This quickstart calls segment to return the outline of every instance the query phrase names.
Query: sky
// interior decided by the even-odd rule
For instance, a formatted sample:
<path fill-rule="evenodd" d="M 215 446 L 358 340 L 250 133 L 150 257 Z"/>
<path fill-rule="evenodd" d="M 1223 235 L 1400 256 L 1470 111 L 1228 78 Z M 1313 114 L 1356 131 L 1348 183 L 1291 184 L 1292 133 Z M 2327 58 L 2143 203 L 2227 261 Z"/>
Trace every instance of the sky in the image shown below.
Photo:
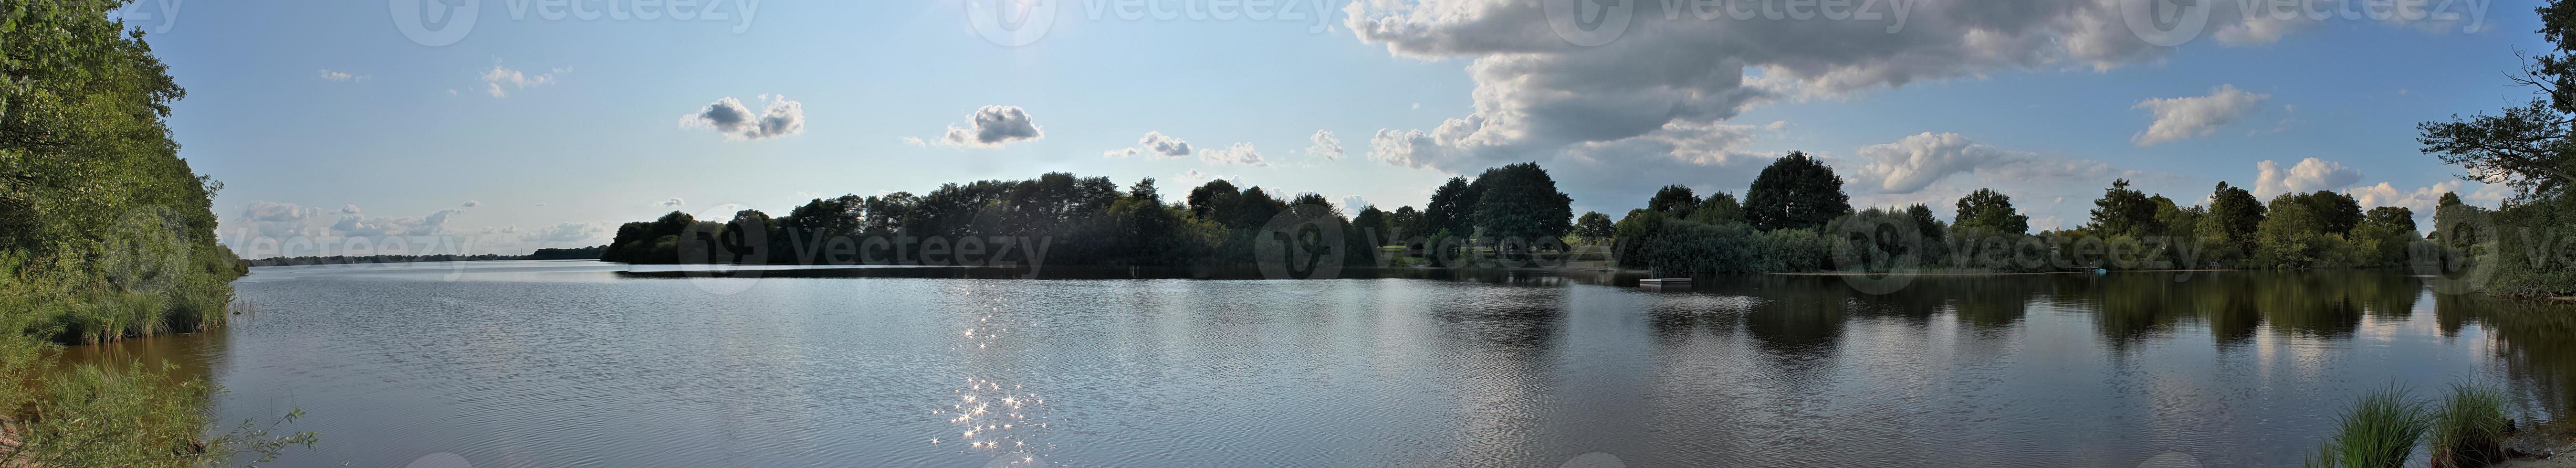
<path fill-rule="evenodd" d="M 1857 206 L 1928 204 L 1946 218 L 1956 197 L 1984 186 L 2008 193 L 2039 229 L 2077 226 L 2113 178 L 2195 205 L 2221 180 L 2269 196 L 2288 191 L 2347 191 L 2367 205 L 2426 209 L 2445 190 L 2490 207 L 2506 196 L 2419 152 L 2414 125 L 2527 102 L 2530 90 L 2506 86 L 2520 51 L 2544 51 L 2531 1 L 2212 0 L 2179 10 L 2163 0 L 1627 0 L 1625 9 L 1579 0 L 1155 0 L 717 1 L 543 0 L 229 1 L 141 0 L 117 14 L 142 31 L 187 93 L 169 123 L 193 168 L 226 184 L 215 200 L 222 240 L 249 258 L 381 249 L 345 238 L 402 238 L 427 253 L 508 253 L 606 244 L 616 225 L 679 209 L 709 219 L 747 206 L 778 214 L 816 197 L 929 191 L 946 182 L 1029 178 L 1048 172 L 1158 181 L 1168 200 L 1213 177 L 1283 193 L 1314 192 L 1349 205 L 1420 206 L 1442 180 L 1516 162 L 1540 162 L 1583 210 L 1622 215 L 1667 183 L 1738 195 L 1773 157 L 1802 150 L 1835 166 Z"/>

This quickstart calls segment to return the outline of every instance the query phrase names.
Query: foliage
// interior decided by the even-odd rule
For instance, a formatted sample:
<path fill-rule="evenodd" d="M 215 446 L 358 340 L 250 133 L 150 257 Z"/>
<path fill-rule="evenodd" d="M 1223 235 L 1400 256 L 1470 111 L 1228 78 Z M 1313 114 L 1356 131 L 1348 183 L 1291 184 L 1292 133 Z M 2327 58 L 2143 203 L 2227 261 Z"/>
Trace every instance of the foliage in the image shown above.
<path fill-rule="evenodd" d="M 2131 189 L 2127 179 L 2116 179 L 2102 198 L 2094 202 L 2097 208 L 2091 211 L 2092 221 L 2085 229 L 2094 233 L 2109 236 L 2147 236 L 2162 235 L 2166 228 L 2157 218 L 2158 206 L 2149 196 L 2140 191 Z"/>
<path fill-rule="evenodd" d="M 2505 409 L 2508 399 L 2503 390 L 2491 386 L 2466 383 L 2453 384 L 2451 394 L 2437 405 L 2430 424 L 2430 450 L 2433 466 L 2448 468 L 2480 467 L 2505 460 L 2508 456 L 2503 445 L 2511 430 L 2512 422 Z"/>
<path fill-rule="evenodd" d="M 193 332 L 223 326 L 233 295 L 229 282 L 247 272 L 242 261 L 215 241 L 211 196 L 223 185 L 194 173 L 165 126 L 171 103 L 185 95 L 137 32 L 113 18 L 125 1 L 61 0 L 0 5 L 0 430 L 18 436 L 21 446 L 0 449 L 0 466 L 204 466 L 225 463 L 236 449 L 272 456 L 285 446 L 311 442 L 310 434 L 276 438 L 251 430 L 204 441 L 204 382 L 179 380 L 137 366 L 122 372 L 86 365 L 54 370 L 48 353 L 58 343 L 95 343 L 161 334 Z"/>
<path fill-rule="evenodd" d="M 1477 191 L 1481 196 L 1475 206 L 1473 219 L 1481 237 L 1530 241 L 1561 238 L 1571 231 L 1571 198 L 1558 190 L 1555 182 L 1546 171 L 1534 163 L 1518 163 L 1488 170 L 1474 182 L 1483 187 Z"/>
<path fill-rule="evenodd" d="M 2343 416 L 2336 432 L 2321 447 L 2318 455 L 2307 464 L 2314 467 L 2353 468 L 2401 468 L 2412 454 L 2418 442 L 2428 429 L 2429 423 L 2423 404 L 2410 400 L 2405 390 L 2392 388 L 2365 394 Z"/>
<path fill-rule="evenodd" d="M 2457 195 L 2446 195 L 2436 212 L 2438 242 L 2448 252 L 2494 261 L 2495 274 L 2486 290 L 2510 296 L 2540 297 L 2576 294 L 2576 248 L 2561 247 L 2564 238 L 2576 234 L 2576 222 L 2566 211 L 2576 203 L 2576 150 L 2576 88 L 2576 31 L 2576 2 L 2553 0 L 2535 9 L 2543 25 L 2538 31 L 2551 47 L 2528 57 L 2519 74 L 2510 76 L 2512 83 L 2533 89 L 2535 96 L 2525 104 L 2504 108 L 2494 115 L 2454 116 L 2448 122 L 2426 122 L 2419 125 L 2422 151 L 2463 169 L 2461 179 L 2511 187 L 2515 193 L 2491 216 L 2473 208 L 2457 208 Z"/>
<path fill-rule="evenodd" d="M 2021 214 L 2014 208 L 2010 197 L 1989 188 L 1982 188 L 1959 199 L 1955 204 L 1957 211 L 1954 226 L 1978 229 L 1991 232 L 2018 235 L 2028 233 L 2028 216 Z"/>
<path fill-rule="evenodd" d="M 1609 217 L 1598 212 L 1587 212 L 1577 218 L 1574 224 L 1573 235 L 1588 243 L 1596 243 L 1604 239 L 1610 238 L 1616 234 L 1615 227 Z"/>
<path fill-rule="evenodd" d="M 1803 152 L 1793 151 L 1762 170 L 1746 193 L 1744 202 L 1745 218 L 1757 228 L 1764 230 L 1821 228 L 1828 222 L 1851 212 L 1849 197 L 1843 190 L 1843 179 L 1836 175 L 1831 167 Z"/>

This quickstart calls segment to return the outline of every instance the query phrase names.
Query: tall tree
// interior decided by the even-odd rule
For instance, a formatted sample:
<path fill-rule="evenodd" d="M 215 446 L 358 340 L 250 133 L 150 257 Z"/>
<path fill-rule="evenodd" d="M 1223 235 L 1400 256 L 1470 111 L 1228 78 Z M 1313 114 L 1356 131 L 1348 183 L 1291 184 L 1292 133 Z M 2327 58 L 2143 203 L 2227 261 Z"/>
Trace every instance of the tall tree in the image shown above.
<path fill-rule="evenodd" d="M 1762 170 L 1746 193 L 1745 204 L 1746 218 L 1756 227 L 1763 230 L 1820 228 L 1835 218 L 1851 212 L 1849 197 L 1843 190 L 1843 181 L 1830 167 L 1800 151 L 1793 151 Z"/>
<path fill-rule="evenodd" d="M 1476 199 L 1471 197 L 1470 181 L 1463 177 L 1453 177 L 1442 186 L 1435 189 L 1424 211 L 1424 236 L 1446 231 L 1449 235 L 1458 236 L 1472 235 L 1473 212 Z"/>
<path fill-rule="evenodd" d="M 2019 213 L 2013 205 L 2009 196 L 1988 188 L 1982 188 L 1958 200 L 1955 204 L 1957 211 L 1955 226 L 1992 231 L 1998 233 L 2016 235 L 2026 234 L 2028 230 L 2028 216 Z"/>
<path fill-rule="evenodd" d="M 1602 213 L 1588 211 L 1576 219 L 1573 234 L 1588 243 L 1596 242 L 1613 236 L 1615 227 L 1611 219 Z"/>
<path fill-rule="evenodd" d="M 1698 206 L 1690 211 L 1685 217 L 1689 221 L 1715 225 L 1741 223 L 1745 221 L 1744 209 L 1732 193 L 1719 192 L 1702 199 Z"/>
<path fill-rule="evenodd" d="M 2215 239 L 2233 246 L 2237 252 L 2252 252 L 2254 247 L 2254 234 L 2266 216 L 2267 209 L 2261 201 L 2243 188 L 2220 182 L 2216 186 L 2205 214 L 2201 219 L 2202 225 L 2197 231 L 2202 238 Z"/>
<path fill-rule="evenodd" d="M 1676 184 L 1662 187 L 1650 198 L 1646 209 L 1661 212 L 1679 218 L 1688 217 L 1703 200 L 1694 194 L 1693 189 L 1683 185 Z"/>
<path fill-rule="evenodd" d="M 1559 191 L 1555 182 L 1546 170 L 1534 163 L 1518 163 L 1488 170 L 1476 180 L 1482 185 L 1481 197 L 1474 211 L 1475 224 L 1482 232 L 1478 235 L 1499 239 L 1515 238 L 1528 242 L 1562 238 L 1572 229 L 1571 197 Z"/>
<path fill-rule="evenodd" d="M 2091 211 L 2092 221 L 2087 230 L 2103 235 L 2120 236 L 2147 236 L 2161 234 L 2164 230 L 2157 218 L 2157 205 L 2143 192 L 2129 188 L 2131 184 L 2127 179 L 2116 179 L 2102 198 L 2093 203 L 2098 207 Z"/>
<path fill-rule="evenodd" d="M 2302 196 L 2302 201 L 2308 204 L 2311 209 L 2323 222 L 2324 232 L 2338 234 L 2347 234 L 2362 221 L 2363 213 L 2356 199 L 2345 194 L 2321 190 Z"/>

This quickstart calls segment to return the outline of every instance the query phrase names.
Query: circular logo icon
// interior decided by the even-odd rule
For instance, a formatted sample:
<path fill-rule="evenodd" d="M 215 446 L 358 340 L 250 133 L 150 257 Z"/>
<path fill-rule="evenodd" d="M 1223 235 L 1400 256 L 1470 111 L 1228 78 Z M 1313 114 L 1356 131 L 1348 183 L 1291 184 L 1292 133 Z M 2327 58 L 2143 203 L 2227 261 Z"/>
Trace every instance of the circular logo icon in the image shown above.
<path fill-rule="evenodd" d="M 1017 47 L 1032 44 L 1046 35 L 1057 18 L 1058 0 L 969 0 L 964 3 L 965 13 L 972 28 L 987 41 L 1006 47 Z"/>
<path fill-rule="evenodd" d="M 725 223 L 702 221 L 693 223 L 682 231 L 676 246 L 679 269 L 696 287 L 715 295 L 734 295 L 750 289 L 762 276 L 757 266 L 766 264 L 769 257 L 768 235 L 769 219 L 745 219 L 738 216 L 750 207 L 729 203 L 712 207 L 695 214 L 695 220 L 728 219 Z"/>
<path fill-rule="evenodd" d="M 2174 47 L 2195 39 L 2204 31 L 2211 15 L 2211 9 L 2217 0 L 2119 0 L 2121 13 L 2126 24 L 2136 37 L 2150 44 L 2163 47 Z"/>
<path fill-rule="evenodd" d="M 2469 294 L 2482 291 L 2489 285 L 2501 256 L 2496 241 L 2501 234 L 2482 211 L 2466 205 L 2437 208 L 2435 238 L 2410 243 L 2408 265 L 2415 273 L 2431 277 L 2435 291 L 2444 294 Z"/>
<path fill-rule="evenodd" d="M 1920 229 L 1911 220 L 1900 215 L 1891 214 L 1880 216 L 1852 216 L 1836 222 L 1827 233 L 1836 269 L 1845 271 L 1844 282 L 1863 293 L 1877 295 L 1893 293 L 1909 285 L 1914 278 L 1902 270 L 1920 267 L 1923 263 L 1926 240 Z"/>
<path fill-rule="evenodd" d="M 1335 279 L 1343 265 L 1345 253 L 1344 222 L 1330 206 L 1305 204 L 1292 206 L 1270 219 L 1254 240 L 1256 265 L 1264 277 L 1270 279 Z"/>
<path fill-rule="evenodd" d="M 1543 8 L 1551 29 L 1557 36 L 1571 44 L 1582 47 L 1595 47 L 1605 45 L 1623 36 L 1634 20 L 1636 0 L 1542 0 Z"/>
<path fill-rule="evenodd" d="M 134 208 L 117 218 L 111 226 L 102 257 L 104 269 L 109 281 L 127 290 L 142 292 L 159 292 L 173 286 L 188 268 L 191 253 L 186 220 L 175 211 L 161 206 L 153 205 Z"/>
<path fill-rule="evenodd" d="M 437 47 L 453 44 L 460 41 L 471 32 L 479 15 L 480 0 L 387 0 L 393 23 L 411 41 L 424 46 Z"/>

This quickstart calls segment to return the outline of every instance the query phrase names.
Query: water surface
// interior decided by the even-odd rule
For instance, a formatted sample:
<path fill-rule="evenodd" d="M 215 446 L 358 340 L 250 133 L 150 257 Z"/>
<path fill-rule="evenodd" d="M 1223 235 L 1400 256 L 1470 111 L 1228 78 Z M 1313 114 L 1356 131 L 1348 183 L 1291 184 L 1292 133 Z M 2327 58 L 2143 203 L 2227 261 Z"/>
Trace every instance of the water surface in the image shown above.
<path fill-rule="evenodd" d="M 1608 453 L 1630 466 L 2135 466 L 2155 456 L 2185 455 L 2210 466 L 2296 466 L 2325 434 L 2345 402 L 2362 392 L 2397 383 L 2430 393 L 2463 378 L 2502 383 L 2522 398 L 2515 414 L 2553 421 L 2576 406 L 2576 311 L 2438 294 L 2423 279 L 2382 271 L 1924 277 L 1886 294 L 1864 294 L 1834 277 L 1757 276 L 1706 281 L 1694 292 L 1646 292 L 1610 279 L 1498 273 L 1463 278 L 1278 281 L 883 278 L 644 278 L 593 262 L 467 262 L 446 265 L 262 267 L 236 285 L 257 311 L 223 332 L 76 350 L 82 360 L 143 355 L 174 358 L 228 389 L 213 409 L 226 420 L 267 419 L 301 407 L 310 417 L 284 429 L 321 431 L 320 450 L 295 453 L 277 466 L 401 466 L 434 454 L 453 453 L 479 467 L 921 466 L 979 468 L 1006 456 L 1071 467 L 1402 466 L 1556 467 L 1586 453 Z"/>

